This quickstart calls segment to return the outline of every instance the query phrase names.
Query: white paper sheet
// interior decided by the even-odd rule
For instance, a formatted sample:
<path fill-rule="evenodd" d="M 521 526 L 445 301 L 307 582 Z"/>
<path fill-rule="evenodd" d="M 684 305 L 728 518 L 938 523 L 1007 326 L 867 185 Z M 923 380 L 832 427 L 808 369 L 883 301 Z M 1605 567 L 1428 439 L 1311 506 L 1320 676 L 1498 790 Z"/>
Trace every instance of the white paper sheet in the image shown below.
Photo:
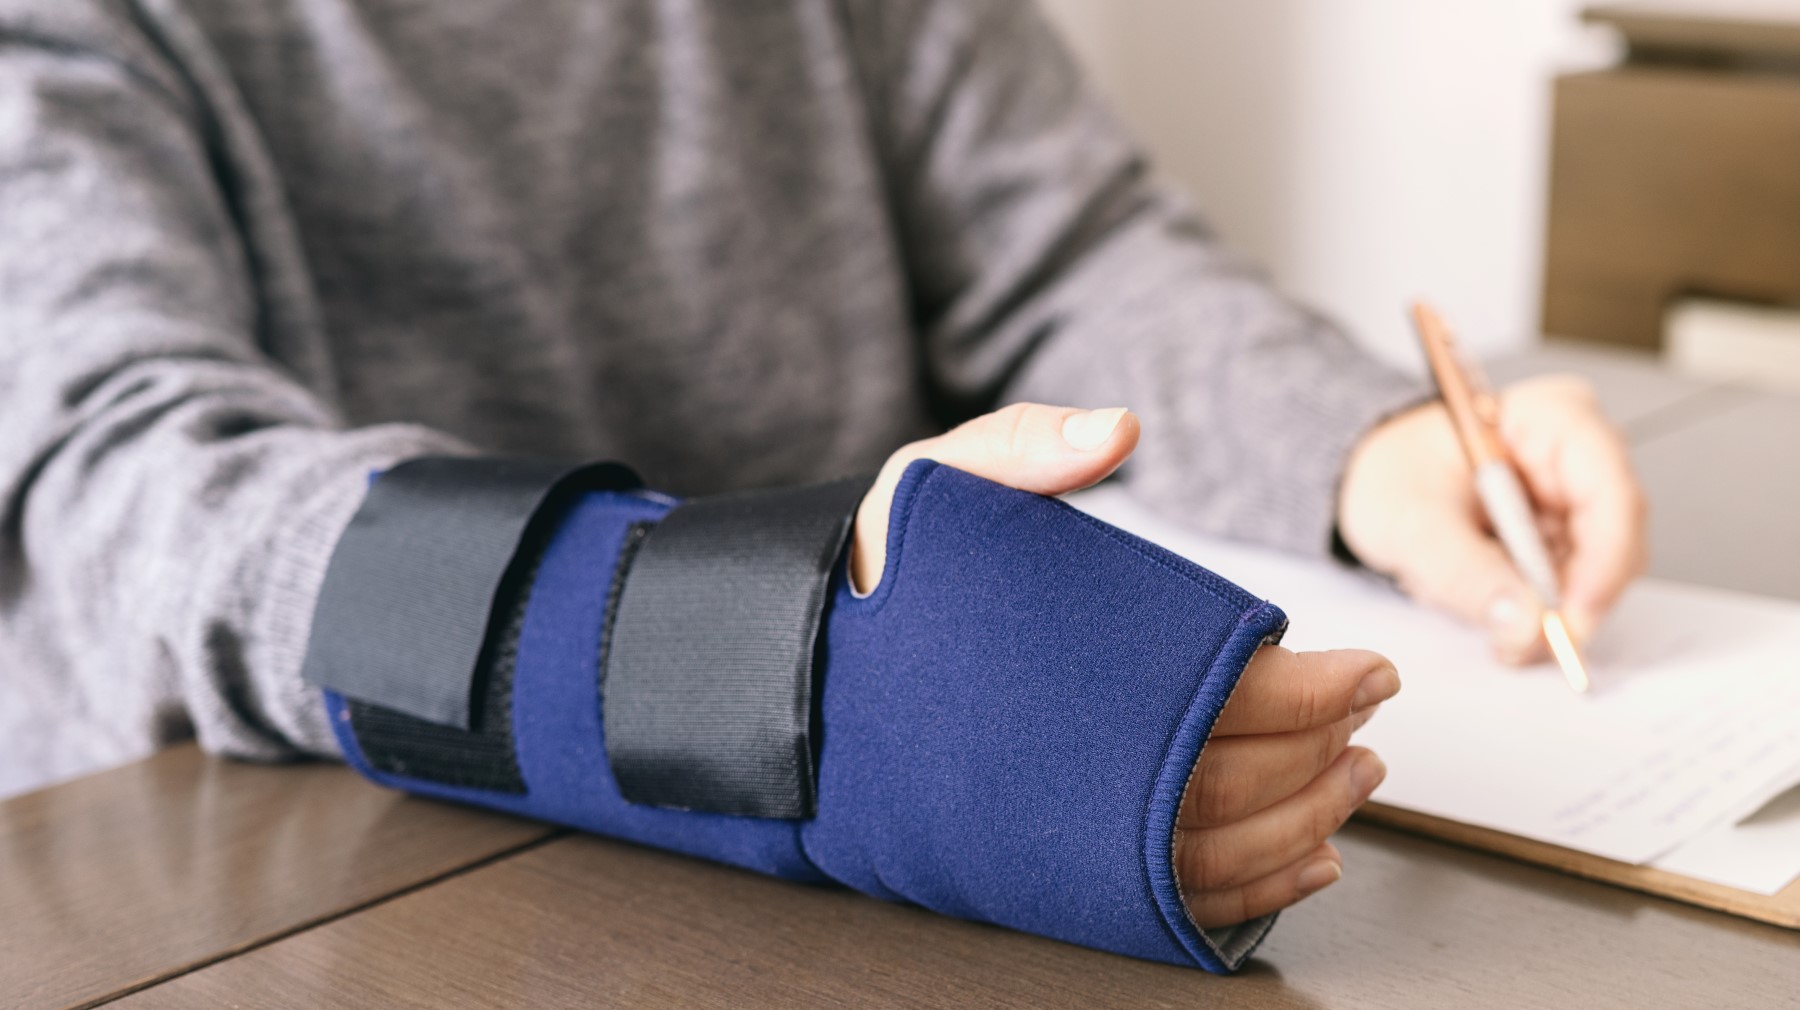
<path fill-rule="evenodd" d="M 1636 863 L 1651 861 L 1746 816 L 1800 780 L 1800 604 L 1647 579 L 1632 587 L 1587 653 L 1595 685 L 1588 695 L 1573 694 L 1550 664 L 1518 671 L 1493 660 L 1481 633 L 1409 603 L 1382 582 L 1337 566 L 1196 536 L 1139 508 L 1114 486 L 1071 496 L 1070 503 L 1182 554 L 1282 606 L 1292 623 L 1284 644 L 1296 650 L 1361 646 L 1381 652 L 1397 663 L 1405 688 L 1358 736 L 1386 760 L 1390 774 L 1375 797 L 1385 803 Z M 1730 845 L 1681 851 L 1682 866 L 1700 865 L 1715 877 L 1730 872 Z M 1778 868 L 1750 875 L 1759 880 L 1800 871 L 1800 847 Z"/>
<path fill-rule="evenodd" d="M 1774 895 L 1800 875 L 1800 787 L 1795 787 L 1770 802 L 1747 819 L 1710 829 L 1651 862 L 1654 867 L 1764 895 Z"/>

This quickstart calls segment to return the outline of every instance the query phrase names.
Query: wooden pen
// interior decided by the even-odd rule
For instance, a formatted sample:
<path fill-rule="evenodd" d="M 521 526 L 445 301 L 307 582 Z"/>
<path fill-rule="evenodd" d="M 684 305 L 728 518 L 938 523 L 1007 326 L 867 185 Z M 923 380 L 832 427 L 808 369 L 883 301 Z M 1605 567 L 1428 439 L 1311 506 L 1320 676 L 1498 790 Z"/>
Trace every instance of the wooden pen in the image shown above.
<path fill-rule="evenodd" d="M 1412 319 L 1451 421 L 1472 468 L 1477 495 L 1504 548 L 1537 600 L 1544 636 L 1570 687 L 1578 693 L 1587 691 L 1590 681 L 1578 649 L 1562 615 L 1560 585 L 1522 480 L 1500 433 L 1497 400 L 1472 362 L 1463 359 L 1446 324 L 1430 306 L 1418 301 L 1412 306 Z"/>

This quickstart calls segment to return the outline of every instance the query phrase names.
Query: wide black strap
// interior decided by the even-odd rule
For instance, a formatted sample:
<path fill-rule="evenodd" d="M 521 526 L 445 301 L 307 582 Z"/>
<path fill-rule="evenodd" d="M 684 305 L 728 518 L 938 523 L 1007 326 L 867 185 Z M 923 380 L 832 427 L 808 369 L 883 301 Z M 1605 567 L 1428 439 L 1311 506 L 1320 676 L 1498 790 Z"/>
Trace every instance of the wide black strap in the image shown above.
<path fill-rule="evenodd" d="M 647 805 L 772 818 L 811 817 L 815 804 L 812 722 L 814 655 L 830 577 L 870 477 L 815 486 L 739 493 L 689 500 L 665 516 L 620 563 L 630 565 L 614 604 L 601 676 L 605 739 L 610 764 L 624 799 Z"/>
<path fill-rule="evenodd" d="M 613 463 L 586 464 L 512 459 L 429 457 L 400 463 L 377 479 L 334 550 L 316 606 L 302 677 L 308 682 L 361 702 L 423 721 L 464 730 L 475 729 L 471 712 L 478 663 L 494 617 L 496 597 L 533 521 L 550 498 L 585 490 L 635 488 L 641 483 L 630 469 Z"/>
<path fill-rule="evenodd" d="M 503 793 L 523 794 L 529 791 L 517 759 L 512 713 L 519 643 L 542 556 L 555 529 L 553 522 L 532 521 L 516 555 L 496 591 L 495 605 L 471 685 L 475 701 L 468 730 L 424 720 L 380 706 L 347 698 L 350 726 L 365 760 L 377 771 L 419 780 Z M 557 503 L 546 502 L 545 511 L 559 508 Z"/>

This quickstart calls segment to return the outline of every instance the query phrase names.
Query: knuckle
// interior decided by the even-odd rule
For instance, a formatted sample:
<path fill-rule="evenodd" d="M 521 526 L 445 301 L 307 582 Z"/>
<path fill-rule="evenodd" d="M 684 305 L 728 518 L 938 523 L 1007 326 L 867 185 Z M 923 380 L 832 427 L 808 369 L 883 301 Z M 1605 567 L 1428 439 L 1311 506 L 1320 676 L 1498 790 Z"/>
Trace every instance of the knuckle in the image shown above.
<path fill-rule="evenodd" d="M 1536 389 L 1548 397 L 1559 399 L 1570 405 L 1586 408 L 1598 404 L 1597 392 L 1592 382 L 1584 376 L 1566 372 L 1544 375 L 1532 382 Z"/>
<path fill-rule="evenodd" d="M 1002 408 L 994 414 L 996 422 L 992 427 L 992 446 L 997 453 L 1010 458 L 1021 453 L 1026 442 L 1025 433 L 1034 404 L 1016 403 Z"/>
<path fill-rule="evenodd" d="M 1354 801 L 1346 788 L 1329 800 L 1315 804 L 1309 812 L 1307 842 L 1314 845 L 1326 838 L 1334 832 L 1347 820 L 1354 808 Z"/>
<path fill-rule="evenodd" d="M 1308 677 L 1299 687 L 1294 698 L 1293 716 L 1295 726 L 1315 726 L 1326 713 L 1328 703 L 1323 689 L 1316 678 Z"/>
<path fill-rule="evenodd" d="M 1215 758 L 1209 759 L 1203 757 L 1195 778 L 1192 796 L 1192 812 L 1196 823 L 1204 827 L 1211 827 L 1231 822 L 1247 802 L 1248 786 L 1243 780 L 1243 776 L 1233 773 L 1229 762 Z"/>
<path fill-rule="evenodd" d="M 1322 805 L 1321 810 L 1327 822 L 1326 830 L 1319 835 L 1321 840 L 1344 824 L 1361 804 L 1363 797 L 1359 791 L 1353 770 L 1359 762 L 1366 759 L 1366 749 L 1358 749 L 1365 753 L 1357 755 L 1358 761 L 1347 763 L 1344 774 L 1340 776 L 1337 788 L 1332 792 L 1330 802 Z"/>
<path fill-rule="evenodd" d="M 1248 893 L 1246 888 L 1238 887 L 1226 892 L 1221 903 L 1221 910 L 1229 923 L 1237 923 L 1250 919 Z"/>
<path fill-rule="evenodd" d="M 1229 867 L 1217 832 L 1203 830 L 1184 833 L 1181 837 L 1181 850 L 1182 857 L 1179 861 L 1185 886 L 1197 890 L 1206 890 L 1217 886 L 1227 874 Z"/>
<path fill-rule="evenodd" d="M 1313 761 L 1312 768 L 1316 770 L 1327 768 L 1347 744 L 1351 732 L 1349 719 L 1343 719 L 1330 728 L 1315 734 Z"/>
<path fill-rule="evenodd" d="M 1305 842 L 1315 846 L 1341 827 L 1355 810 L 1357 803 L 1354 786 L 1346 769 L 1345 774 L 1336 774 L 1330 788 L 1309 805 L 1304 820 L 1306 835 Z"/>

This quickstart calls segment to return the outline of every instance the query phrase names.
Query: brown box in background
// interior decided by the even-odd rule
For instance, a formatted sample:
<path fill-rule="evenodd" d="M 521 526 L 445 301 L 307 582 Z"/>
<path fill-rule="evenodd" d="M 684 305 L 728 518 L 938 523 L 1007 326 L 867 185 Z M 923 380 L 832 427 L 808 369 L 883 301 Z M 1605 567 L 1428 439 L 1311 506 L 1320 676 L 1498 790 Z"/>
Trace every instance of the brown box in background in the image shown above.
<path fill-rule="evenodd" d="M 1556 81 L 1542 329 L 1551 335 L 1660 348 L 1665 308 L 1676 297 L 1701 294 L 1761 303 L 1800 305 L 1800 30 L 1645 14 L 1639 5 L 1591 10 L 1587 16 L 1619 25 L 1631 46 L 1631 56 L 1619 68 L 1562 76 Z"/>

